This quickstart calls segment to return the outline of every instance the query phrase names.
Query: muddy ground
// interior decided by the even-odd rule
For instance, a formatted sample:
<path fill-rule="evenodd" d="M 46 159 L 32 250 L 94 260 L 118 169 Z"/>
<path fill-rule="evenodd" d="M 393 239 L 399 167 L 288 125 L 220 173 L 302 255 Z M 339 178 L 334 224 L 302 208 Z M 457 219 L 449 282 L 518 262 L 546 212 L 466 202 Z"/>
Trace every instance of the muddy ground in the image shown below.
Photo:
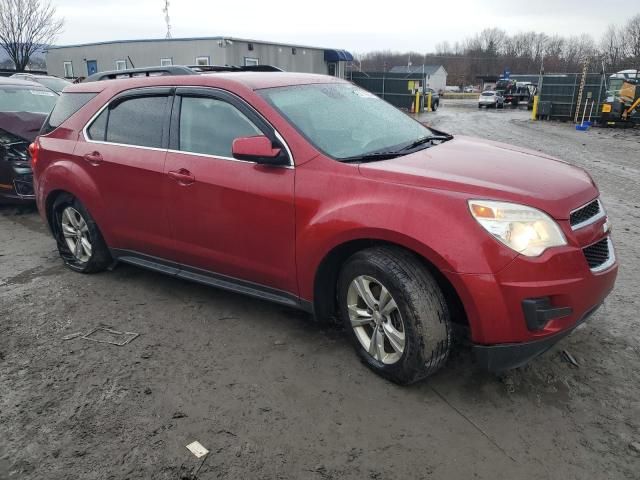
<path fill-rule="evenodd" d="M 543 151 L 589 169 L 600 186 L 611 217 L 621 267 L 617 287 L 604 307 L 583 327 L 531 365 L 500 378 L 475 369 L 468 349 L 458 347 L 446 368 L 426 382 L 404 389 L 382 380 L 361 365 L 339 330 L 318 327 L 308 316 L 281 307 L 123 265 L 112 272 L 84 277 L 64 269 L 51 239 L 35 212 L 0 208 L 0 479 L 188 479 L 200 467 L 197 478 L 394 479 L 640 479 L 640 356 L 638 319 L 640 283 L 640 131 L 594 130 L 581 134 L 570 125 L 528 122 L 526 111 L 479 111 L 474 107 L 455 107 L 445 102 L 441 110 L 425 117 L 437 127 L 457 133 L 499 140 Z M 101 325 L 142 334 L 124 347 L 62 337 Z M 203 463 L 184 448 L 196 439 L 211 451 Z M 566 348 L 579 364 L 577 368 L 563 359 L 561 351 Z"/>

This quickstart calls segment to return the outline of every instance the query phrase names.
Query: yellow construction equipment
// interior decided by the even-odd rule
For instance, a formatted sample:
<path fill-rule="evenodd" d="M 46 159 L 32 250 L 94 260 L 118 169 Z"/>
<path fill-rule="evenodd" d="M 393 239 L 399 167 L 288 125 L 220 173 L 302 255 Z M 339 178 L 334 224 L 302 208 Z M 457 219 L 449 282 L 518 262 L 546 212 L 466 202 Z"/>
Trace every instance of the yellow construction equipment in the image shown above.
<path fill-rule="evenodd" d="M 637 73 L 633 76 L 623 76 L 616 74 L 611 76 L 607 93 L 607 97 L 601 108 L 601 124 L 605 126 L 622 126 L 626 127 L 635 125 L 633 115 L 636 110 L 640 109 L 640 80 Z"/>

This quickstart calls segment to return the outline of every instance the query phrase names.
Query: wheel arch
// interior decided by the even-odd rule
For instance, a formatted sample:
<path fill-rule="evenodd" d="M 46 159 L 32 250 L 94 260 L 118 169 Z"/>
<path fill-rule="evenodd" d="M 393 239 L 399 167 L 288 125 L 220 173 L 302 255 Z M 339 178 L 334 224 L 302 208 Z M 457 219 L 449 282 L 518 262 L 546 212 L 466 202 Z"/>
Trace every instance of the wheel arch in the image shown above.
<path fill-rule="evenodd" d="M 359 251 L 376 246 L 389 246 L 403 249 L 412 253 L 434 278 L 442 291 L 450 311 L 452 323 L 464 330 L 470 328 L 468 318 L 460 294 L 442 271 L 437 267 L 435 263 L 419 252 L 402 244 L 391 241 L 371 238 L 363 238 L 346 241 L 331 249 L 324 257 L 318 266 L 315 273 L 313 291 L 313 305 L 316 318 L 321 321 L 330 322 L 334 321 L 337 310 L 337 282 L 342 267 L 349 258 Z"/>
<path fill-rule="evenodd" d="M 53 207 L 56 201 L 60 196 L 64 195 L 68 195 L 73 198 L 75 196 L 66 190 L 62 189 L 56 189 L 49 192 L 45 200 L 45 208 L 44 210 L 48 226 L 50 231 L 54 232 L 53 211 Z"/>
<path fill-rule="evenodd" d="M 53 231 L 52 217 L 52 208 L 56 200 L 61 195 L 69 195 L 79 201 L 89 212 L 101 229 L 102 234 L 108 244 L 110 239 L 110 232 L 106 230 L 108 226 L 107 217 L 108 213 L 102 208 L 103 204 L 98 187 L 87 173 L 77 168 L 72 168 L 68 165 L 57 164 L 47 169 L 46 174 L 46 179 L 40 180 L 43 185 L 56 186 L 50 190 L 46 189 L 42 192 L 42 204 L 44 208 L 43 212 L 50 229 Z"/>

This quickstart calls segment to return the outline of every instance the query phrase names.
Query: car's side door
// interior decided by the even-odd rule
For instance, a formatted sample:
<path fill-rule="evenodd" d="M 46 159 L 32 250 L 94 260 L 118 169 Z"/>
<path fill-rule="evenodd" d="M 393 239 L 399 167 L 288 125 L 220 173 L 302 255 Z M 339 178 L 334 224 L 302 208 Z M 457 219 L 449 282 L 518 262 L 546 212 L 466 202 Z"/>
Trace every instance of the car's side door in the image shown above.
<path fill-rule="evenodd" d="M 169 123 L 173 89 L 167 88 L 142 88 L 124 92 L 113 99 L 92 119 L 83 132 L 74 153 L 84 178 L 89 178 L 100 199 L 101 209 L 107 224 L 101 226 L 110 237 L 110 247 L 122 251 L 118 253 L 134 252 L 173 260 L 175 249 L 170 230 L 162 192 L 164 180 L 164 166 L 167 152 Z"/>
<path fill-rule="evenodd" d="M 263 286 L 296 295 L 297 291 L 295 260 L 294 170 L 291 155 L 287 153 L 291 165 L 283 166 L 270 166 L 234 159 L 232 153 L 232 144 L 235 138 L 264 135 L 283 148 L 273 128 L 258 114 L 241 99 L 227 92 L 210 88 L 177 88 L 172 114 L 170 147 L 165 168 L 165 197 L 171 225 L 185 272 L 201 269 L 229 278 L 252 282 L 258 288 Z"/>

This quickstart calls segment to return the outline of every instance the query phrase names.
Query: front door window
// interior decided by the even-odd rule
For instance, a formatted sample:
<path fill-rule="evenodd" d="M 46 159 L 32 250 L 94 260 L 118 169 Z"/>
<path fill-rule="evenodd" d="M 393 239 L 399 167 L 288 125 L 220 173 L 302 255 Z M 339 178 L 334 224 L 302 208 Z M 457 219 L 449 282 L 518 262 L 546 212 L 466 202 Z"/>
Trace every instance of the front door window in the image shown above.
<path fill-rule="evenodd" d="M 261 131 L 244 115 L 229 103 L 213 98 L 191 97 L 183 97 L 182 99 L 179 131 L 180 135 L 180 150 L 189 152 L 205 154 L 228 158 L 232 157 L 232 143 L 235 138 L 242 137 L 262 135 Z"/>

